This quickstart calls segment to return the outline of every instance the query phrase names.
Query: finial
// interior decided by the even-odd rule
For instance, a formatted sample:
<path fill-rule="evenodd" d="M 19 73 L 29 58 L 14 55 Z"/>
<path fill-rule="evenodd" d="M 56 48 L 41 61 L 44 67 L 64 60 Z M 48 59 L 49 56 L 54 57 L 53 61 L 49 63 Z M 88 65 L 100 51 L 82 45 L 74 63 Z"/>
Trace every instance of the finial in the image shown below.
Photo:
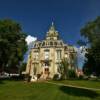
<path fill-rule="evenodd" d="M 52 26 L 54 26 L 54 22 L 52 20 Z"/>

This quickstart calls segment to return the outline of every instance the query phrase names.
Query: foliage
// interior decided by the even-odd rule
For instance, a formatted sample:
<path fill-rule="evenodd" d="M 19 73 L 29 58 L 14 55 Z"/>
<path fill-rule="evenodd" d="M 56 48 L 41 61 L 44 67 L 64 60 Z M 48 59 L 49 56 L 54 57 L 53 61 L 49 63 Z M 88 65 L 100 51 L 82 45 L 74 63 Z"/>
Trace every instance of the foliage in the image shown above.
<path fill-rule="evenodd" d="M 83 40 L 78 40 L 77 43 L 79 46 L 86 46 L 86 42 Z"/>
<path fill-rule="evenodd" d="M 16 81 L 20 81 L 24 80 L 24 75 L 21 75 L 17 76 L 12 76 L 8 79 L 11 80 Z"/>
<path fill-rule="evenodd" d="M 21 69 L 20 67 L 21 72 L 26 70 L 26 67 L 27 63 L 23 62 L 21 66 L 20 65 Z"/>
<path fill-rule="evenodd" d="M 24 32 L 23 34 L 20 24 L 14 21 L 9 19 L 4 19 L 6 20 L 0 20 L 0 68 L 1 66 L 3 71 L 5 68 L 5 67 L 8 68 L 12 69 L 14 67 L 18 67 L 21 63 L 23 60 L 23 56 L 25 53 L 27 49 L 27 46 L 25 41 L 26 35 Z"/>
<path fill-rule="evenodd" d="M 77 76 L 75 70 L 71 69 L 70 70 L 69 68 L 68 73 L 69 78 L 76 78 Z"/>
<path fill-rule="evenodd" d="M 59 74 L 55 74 L 53 78 L 53 80 L 60 80 Z"/>
<path fill-rule="evenodd" d="M 95 68 L 94 70 L 95 66 L 94 68 L 95 64 L 95 61 L 91 55 L 90 54 L 86 54 L 86 58 L 89 60 L 86 60 L 83 67 L 83 71 L 85 75 L 89 75 L 94 72 Z"/>
<path fill-rule="evenodd" d="M 63 58 L 65 59 L 62 59 L 60 68 L 60 72 L 62 76 L 62 79 L 67 79 L 68 77 L 68 67 L 69 63 L 68 63 L 67 59 Z"/>
<path fill-rule="evenodd" d="M 24 76 L 24 80 L 28 82 L 32 81 L 31 80 L 31 76 L 29 74 L 25 74 Z"/>
<path fill-rule="evenodd" d="M 76 76 L 76 73 L 74 69 L 72 69 L 74 65 L 73 62 L 71 63 L 70 64 L 71 69 L 69 69 L 69 65 L 68 60 L 64 58 L 63 60 L 62 58 L 61 65 L 61 69 L 60 67 L 62 74 L 61 72 L 62 78 L 63 79 L 76 78 L 77 74 Z"/>
<path fill-rule="evenodd" d="M 88 49 L 88 53 L 86 55 L 87 60 L 85 62 L 83 69 L 84 73 L 88 74 L 92 74 L 95 73 L 98 77 L 100 74 L 100 17 L 97 17 L 96 19 L 87 23 L 81 30 L 81 36 L 83 36 L 89 41 L 87 42 L 90 47 Z"/>

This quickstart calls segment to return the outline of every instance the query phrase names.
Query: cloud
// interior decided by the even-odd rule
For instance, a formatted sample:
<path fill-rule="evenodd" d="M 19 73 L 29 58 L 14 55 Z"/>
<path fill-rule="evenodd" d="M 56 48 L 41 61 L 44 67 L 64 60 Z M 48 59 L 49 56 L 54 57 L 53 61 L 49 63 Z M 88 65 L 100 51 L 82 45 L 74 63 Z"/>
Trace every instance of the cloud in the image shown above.
<path fill-rule="evenodd" d="M 30 35 L 28 35 L 25 40 L 27 42 L 27 46 L 28 45 L 33 42 L 37 40 L 37 37 L 34 37 Z"/>
<path fill-rule="evenodd" d="M 85 48 L 87 48 L 82 46 L 78 47 L 74 46 L 74 49 L 77 53 L 77 60 L 78 68 L 82 69 L 82 68 L 84 64 L 85 59 L 86 61 L 85 55 L 86 51 Z"/>
<path fill-rule="evenodd" d="M 32 47 L 34 46 L 34 43 L 37 39 L 38 38 L 30 35 L 28 35 L 25 40 L 26 41 L 28 46 L 28 50 L 24 56 L 24 62 L 27 62 L 28 58 L 28 56 Z"/>
<path fill-rule="evenodd" d="M 78 49 L 77 47 L 77 53 L 78 59 L 78 63 L 79 69 L 81 67 L 82 69 L 85 59 L 86 59 L 85 56 L 85 52 L 86 54 L 85 47 L 84 49 L 81 45 Z"/>

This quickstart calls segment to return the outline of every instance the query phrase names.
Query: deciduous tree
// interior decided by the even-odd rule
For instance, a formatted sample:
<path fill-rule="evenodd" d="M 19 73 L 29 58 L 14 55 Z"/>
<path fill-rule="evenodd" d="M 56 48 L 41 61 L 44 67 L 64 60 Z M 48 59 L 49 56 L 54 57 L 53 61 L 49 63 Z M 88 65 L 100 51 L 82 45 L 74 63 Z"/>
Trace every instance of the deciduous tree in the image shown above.
<path fill-rule="evenodd" d="M 0 66 L 2 69 L 3 71 L 6 67 L 6 69 L 12 69 L 12 68 L 20 66 L 21 62 L 23 61 L 23 57 L 27 49 L 27 46 L 25 41 L 26 35 L 22 30 L 21 25 L 18 23 L 10 19 L 3 19 L 5 20 L 0 20 Z"/>
<path fill-rule="evenodd" d="M 95 73 L 96 75 L 100 75 L 100 17 L 97 17 L 96 19 L 87 23 L 81 30 L 81 36 L 85 37 L 88 42 L 85 43 L 88 43 L 89 47 L 87 50 L 88 52 L 87 51 L 86 56 L 87 60 L 86 60 L 83 68 L 85 73 L 87 70 L 87 74 L 89 71 L 89 74 Z"/>

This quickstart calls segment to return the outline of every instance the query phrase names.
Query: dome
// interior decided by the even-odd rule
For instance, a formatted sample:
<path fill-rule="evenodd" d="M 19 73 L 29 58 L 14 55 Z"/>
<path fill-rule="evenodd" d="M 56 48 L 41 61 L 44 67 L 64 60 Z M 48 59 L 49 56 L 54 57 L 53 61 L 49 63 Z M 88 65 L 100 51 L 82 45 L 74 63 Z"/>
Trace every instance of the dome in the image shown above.
<path fill-rule="evenodd" d="M 58 31 L 56 31 L 53 21 L 51 26 L 52 27 L 50 27 L 48 32 L 47 33 L 47 37 L 53 37 L 51 38 L 55 37 L 58 37 Z"/>

